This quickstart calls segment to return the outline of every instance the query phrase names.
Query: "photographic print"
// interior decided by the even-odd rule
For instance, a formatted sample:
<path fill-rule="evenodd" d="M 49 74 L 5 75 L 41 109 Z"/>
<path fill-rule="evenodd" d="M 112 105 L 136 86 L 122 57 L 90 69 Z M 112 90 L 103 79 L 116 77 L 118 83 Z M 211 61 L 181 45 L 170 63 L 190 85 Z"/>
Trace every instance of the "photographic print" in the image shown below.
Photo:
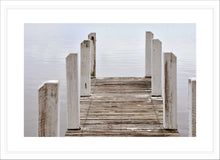
<path fill-rule="evenodd" d="M 24 23 L 24 137 L 61 137 L 65 136 L 72 137 L 80 136 L 91 137 L 164 137 L 192 137 L 196 136 L 196 24 L 192 23 L 72 23 Z"/>
<path fill-rule="evenodd" d="M 68 0 L 64 1 L 57 0 L 43 1 L 16 1 L 2 0 L 1 5 L 1 68 L 1 109 L 0 113 L 1 133 L 1 159 L 8 159 L 18 158 L 23 159 L 59 159 L 103 159 L 107 158 L 112 159 L 118 158 L 131 159 L 176 159 L 180 158 L 187 159 L 195 158 L 200 159 L 219 159 L 219 89 L 218 85 L 219 77 L 219 1 L 215 0 L 181 1 L 150 1 L 146 0 L 136 1 L 125 0 L 119 1 Z"/>

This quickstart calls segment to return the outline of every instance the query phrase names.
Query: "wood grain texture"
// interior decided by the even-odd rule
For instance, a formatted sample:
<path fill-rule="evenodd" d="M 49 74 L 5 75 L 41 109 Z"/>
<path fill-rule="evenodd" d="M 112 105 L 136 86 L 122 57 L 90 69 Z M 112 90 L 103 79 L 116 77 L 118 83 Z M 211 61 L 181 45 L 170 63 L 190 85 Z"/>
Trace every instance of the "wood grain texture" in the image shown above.
<path fill-rule="evenodd" d="M 189 112 L 189 137 L 196 137 L 196 80 L 195 78 L 192 78 L 188 79 L 188 103 L 189 107 L 188 110 L 189 108 L 188 114 Z"/>
<path fill-rule="evenodd" d="M 81 130 L 67 130 L 65 136 L 97 136 L 124 137 L 150 137 L 179 136 L 178 130 L 167 130 L 163 128 L 163 103 L 162 99 L 157 98 L 151 99 L 151 82 L 150 78 L 128 77 L 110 77 L 108 78 L 102 78 L 92 79 L 92 88 L 91 93 L 93 94 L 89 97 L 81 97 L 80 104 Z"/>
<path fill-rule="evenodd" d="M 67 90 L 67 100 L 68 118 L 68 129 L 75 129 L 79 128 L 80 124 L 80 93 L 79 82 L 78 63 L 78 54 L 76 53 L 72 53 L 74 54 L 69 54 L 66 58 L 66 72 Z"/>
<path fill-rule="evenodd" d="M 171 129 L 177 129 L 177 60 L 176 56 L 172 53 L 164 53 L 164 78 L 165 92 L 164 97 L 165 101 L 164 110 L 164 128 Z"/>
<path fill-rule="evenodd" d="M 91 50 L 91 77 L 94 78 L 96 77 L 96 33 L 91 33 L 88 35 L 88 39 L 91 40 L 91 48 L 90 46 Z"/>
<path fill-rule="evenodd" d="M 153 50 L 152 41 L 154 36 L 152 32 L 147 31 L 145 37 L 145 76 L 147 77 L 151 77 L 151 69 L 152 65 L 151 62 L 151 58 Z"/>
<path fill-rule="evenodd" d="M 151 71 L 152 85 L 152 96 L 162 96 L 162 57 L 162 45 L 161 41 L 157 39 L 153 39 L 153 43 L 152 44 L 153 48 L 153 52 L 151 58 L 152 56 L 152 62 L 151 67 L 152 67 Z"/>
<path fill-rule="evenodd" d="M 90 45 L 91 47 L 91 41 L 89 40 L 84 40 L 81 44 L 80 53 L 81 51 L 81 63 L 81 67 L 80 87 L 80 95 L 83 96 L 90 96 L 91 88 L 91 74 L 90 76 L 91 70 L 91 50 Z"/>
<path fill-rule="evenodd" d="M 59 91 L 59 82 L 57 81 L 47 81 L 43 83 L 43 84 L 39 89 L 38 94 L 39 92 L 38 102 L 39 100 L 39 107 L 38 134 L 39 137 L 55 137 L 59 136 L 59 114 L 59 109 L 58 105 L 59 101 L 58 97 Z"/>

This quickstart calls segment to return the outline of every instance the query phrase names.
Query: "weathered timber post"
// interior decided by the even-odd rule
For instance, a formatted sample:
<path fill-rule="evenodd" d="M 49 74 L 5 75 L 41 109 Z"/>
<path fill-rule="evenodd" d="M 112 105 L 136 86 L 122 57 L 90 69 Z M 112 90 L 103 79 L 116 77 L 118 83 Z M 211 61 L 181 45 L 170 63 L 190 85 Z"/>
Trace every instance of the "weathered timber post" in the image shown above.
<path fill-rule="evenodd" d="M 151 76 L 151 57 L 153 49 L 152 46 L 153 33 L 148 31 L 146 32 L 145 47 L 145 77 L 146 77 L 150 78 Z"/>
<path fill-rule="evenodd" d="M 38 127 L 38 136 L 41 137 L 55 137 L 59 136 L 59 103 L 58 94 L 59 88 L 59 81 L 55 80 L 51 80 L 43 83 L 43 85 L 39 88 L 38 93 L 39 108 Z"/>
<path fill-rule="evenodd" d="M 88 35 L 88 39 L 91 40 L 91 46 L 90 44 L 91 48 L 91 78 L 95 78 L 96 76 L 96 33 L 91 33 Z"/>
<path fill-rule="evenodd" d="M 152 86 L 152 97 L 161 97 L 162 95 L 162 62 L 161 58 L 162 54 L 162 45 L 161 41 L 157 39 L 153 39 L 153 46 L 152 63 L 152 74 L 151 72 L 152 78 L 152 82 L 151 80 Z"/>
<path fill-rule="evenodd" d="M 163 120 L 164 128 L 169 129 L 177 129 L 177 60 L 176 56 L 172 53 L 164 53 L 164 78 L 165 82 L 164 83 L 165 87 L 164 102 L 164 111 Z"/>
<path fill-rule="evenodd" d="M 80 95 L 83 96 L 90 96 L 91 88 L 91 76 L 90 72 L 91 64 L 91 47 L 90 49 L 91 41 L 89 40 L 84 40 L 81 44 L 81 88 L 80 93 L 81 91 Z"/>
<path fill-rule="evenodd" d="M 78 58 L 78 54 L 76 53 L 71 53 L 73 54 L 69 54 L 66 58 L 66 72 L 67 90 L 67 98 L 68 116 L 68 129 L 80 129 L 80 91 L 79 84 L 80 86 L 79 79 L 79 73 Z"/>
<path fill-rule="evenodd" d="M 189 136 L 191 137 L 195 137 L 196 135 L 196 79 L 194 78 L 190 78 L 188 81 L 188 97 L 189 113 Z"/>

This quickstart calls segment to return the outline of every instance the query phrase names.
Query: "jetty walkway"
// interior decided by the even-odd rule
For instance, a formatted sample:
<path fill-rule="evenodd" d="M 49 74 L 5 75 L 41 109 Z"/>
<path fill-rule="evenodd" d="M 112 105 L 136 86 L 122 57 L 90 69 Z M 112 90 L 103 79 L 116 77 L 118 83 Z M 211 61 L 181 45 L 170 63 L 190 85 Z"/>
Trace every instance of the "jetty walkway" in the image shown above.
<path fill-rule="evenodd" d="M 76 53 L 70 53 L 66 58 L 66 63 L 67 119 L 67 130 L 64 136 L 115 136 L 126 137 L 130 136 L 157 137 L 171 136 L 174 137 L 179 136 L 177 120 L 177 58 L 173 53 L 169 52 L 162 53 L 162 42 L 158 39 L 153 39 L 153 33 L 147 30 L 145 41 L 145 75 L 142 77 L 116 77 L 102 78 L 96 77 L 96 33 L 90 33 L 87 40 L 82 41 L 80 45 L 80 54 Z M 59 80 L 53 80 L 47 81 L 39 88 L 39 109 L 38 132 L 38 136 L 43 137 L 52 137 L 59 136 Z M 188 95 L 189 105 L 189 124 L 190 128 L 189 135 L 196 136 L 196 79 L 189 79 Z"/>
<path fill-rule="evenodd" d="M 163 100 L 160 98 L 151 99 L 151 78 L 125 77 L 113 77 L 111 78 L 100 78 L 92 79 L 92 88 L 90 97 L 81 97 L 80 102 L 80 130 L 67 130 L 65 136 L 127 136 L 144 136 L 144 137 L 148 136 L 152 137 L 159 136 L 179 136 L 177 129 L 169 130 L 163 129 Z"/>

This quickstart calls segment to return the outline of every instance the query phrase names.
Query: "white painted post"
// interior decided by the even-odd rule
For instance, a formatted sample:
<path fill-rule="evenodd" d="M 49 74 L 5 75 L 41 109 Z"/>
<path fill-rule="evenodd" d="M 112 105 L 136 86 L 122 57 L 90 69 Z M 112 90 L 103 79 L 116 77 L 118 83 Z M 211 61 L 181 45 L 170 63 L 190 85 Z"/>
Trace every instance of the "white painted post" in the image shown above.
<path fill-rule="evenodd" d="M 164 78 L 165 82 L 164 83 L 165 87 L 164 102 L 164 106 L 163 110 L 164 110 L 163 120 L 164 128 L 169 129 L 177 129 L 177 60 L 176 56 L 172 53 L 164 53 Z"/>
<path fill-rule="evenodd" d="M 79 79 L 79 73 L 78 58 L 78 54 L 76 53 L 71 53 L 73 54 L 69 54 L 66 58 L 66 72 L 67 90 L 67 98 L 68 116 L 68 129 L 80 129 L 80 98 Z"/>
<path fill-rule="evenodd" d="M 189 111 L 189 137 L 195 137 L 196 135 L 196 79 L 194 78 L 190 78 L 188 81 L 188 95 Z"/>
<path fill-rule="evenodd" d="M 162 45 L 161 41 L 157 39 L 153 39 L 153 46 L 152 63 L 152 82 L 151 80 L 152 86 L 152 97 L 161 97 L 162 95 L 162 62 L 161 58 L 162 54 Z"/>
<path fill-rule="evenodd" d="M 96 76 L 96 33 L 92 32 L 94 33 L 90 33 L 88 36 L 88 39 L 91 40 L 91 78 L 95 78 Z"/>
<path fill-rule="evenodd" d="M 80 95 L 83 96 L 90 96 L 91 88 L 91 76 L 90 72 L 91 64 L 91 47 L 90 49 L 91 41 L 89 40 L 84 40 L 81 44 L 81 88 L 80 93 L 81 91 Z"/>
<path fill-rule="evenodd" d="M 152 52 L 153 48 L 152 50 L 152 45 L 153 33 L 148 31 L 146 33 L 145 48 L 145 77 L 146 77 L 150 78 L 151 76 L 151 58 Z"/>
<path fill-rule="evenodd" d="M 38 136 L 41 137 L 55 137 L 59 136 L 59 107 L 58 103 L 59 103 L 58 95 L 59 85 L 59 81 L 55 80 L 51 80 L 43 83 L 43 85 L 39 88 L 38 93 L 39 108 L 38 127 Z"/>

